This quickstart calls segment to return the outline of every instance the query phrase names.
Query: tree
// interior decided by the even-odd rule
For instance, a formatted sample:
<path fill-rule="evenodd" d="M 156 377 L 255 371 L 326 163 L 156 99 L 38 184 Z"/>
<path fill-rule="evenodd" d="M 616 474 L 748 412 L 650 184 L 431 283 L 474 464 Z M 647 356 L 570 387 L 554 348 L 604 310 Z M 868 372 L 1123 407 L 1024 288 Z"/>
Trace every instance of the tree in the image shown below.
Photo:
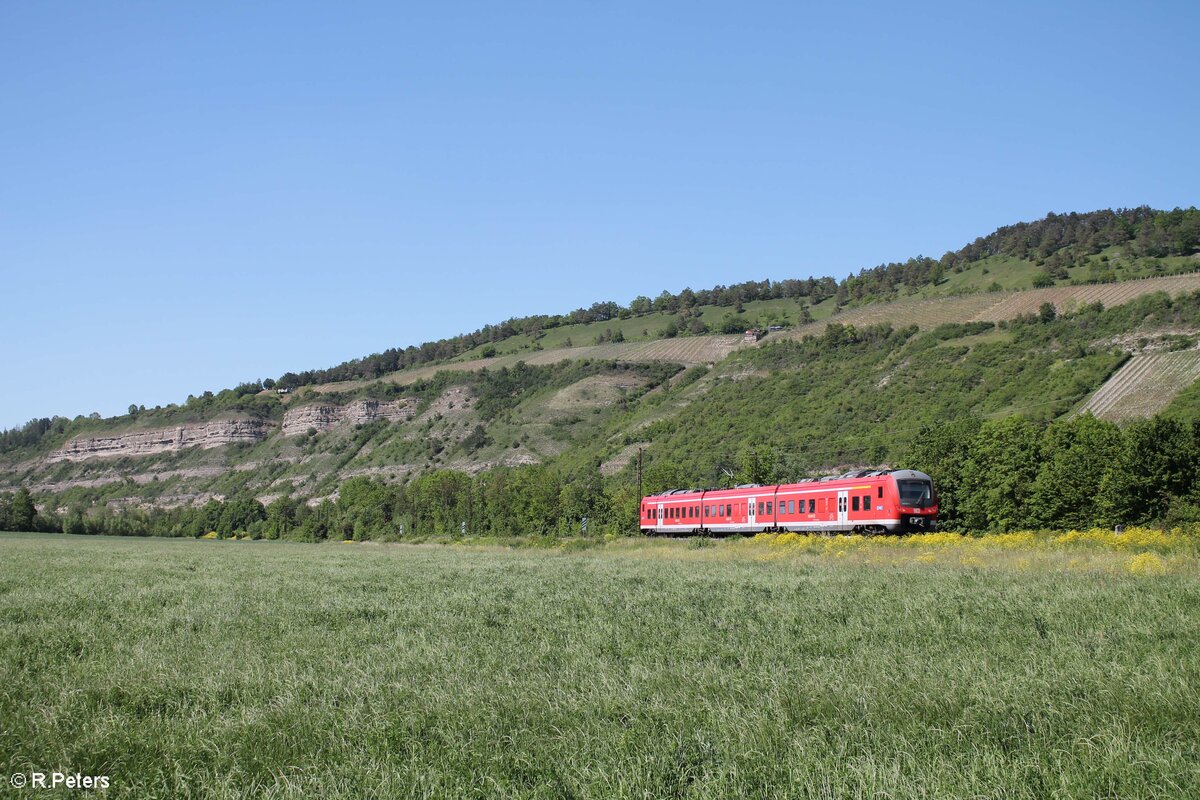
<path fill-rule="evenodd" d="M 608 502 L 603 490 L 603 481 L 597 468 L 590 468 L 572 476 L 561 484 L 559 499 L 559 507 L 563 522 L 562 532 L 568 535 L 580 534 L 580 520 L 586 517 L 589 521 L 589 534 L 595 534 L 608 517 Z"/>
<path fill-rule="evenodd" d="M 267 518 L 263 505 L 253 497 L 242 495 L 224 503 L 217 521 L 215 529 L 224 539 L 242 533 L 258 533 L 255 524 Z"/>
<path fill-rule="evenodd" d="M 741 484 L 746 483 L 761 484 L 765 485 L 777 483 L 779 479 L 776 456 L 774 448 L 760 447 L 742 448 L 738 456 L 739 468 L 735 475 L 735 483 Z"/>
<path fill-rule="evenodd" d="M 900 467 L 924 471 L 932 477 L 938 497 L 940 522 L 943 528 L 954 529 L 962 526 L 963 473 L 971 452 L 972 445 L 983 423 L 978 417 L 964 416 L 942 424 L 932 424 L 924 426 L 918 431 L 906 454 L 899 461 Z"/>
<path fill-rule="evenodd" d="M 1087 528 L 1097 523 L 1101 515 L 1097 502 L 1102 481 L 1121 450 L 1122 434 L 1118 427 L 1088 414 L 1054 422 L 1044 432 L 1041 449 L 1045 456 L 1032 487 L 1030 502 L 1031 520 L 1035 525 L 1051 527 Z"/>
<path fill-rule="evenodd" d="M 14 531 L 34 531 L 37 512 L 30 493 L 25 487 L 21 486 L 14 494 L 9 512 L 8 526 Z"/>
<path fill-rule="evenodd" d="M 1012 416 L 1001 420 L 984 422 L 972 443 L 971 454 L 962 468 L 962 520 L 969 530 L 1008 530 L 1028 525 L 1030 514 L 1027 502 L 1039 467 L 1041 433 L 1035 425 L 1021 416 Z"/>
<path fill-rule="evenodd" d="M 511 488 L 514 493 L 513 508 L 517 526 L 515 533 L 528 534 L 549 534 L 558 526 L 561 515 L 560 510 L 560 484 L 557 476 L 547 468 L 539 465 L 531 465 L 514 470 Z"/>
<path fill-rule="evenodd" d="M 1123 445 L 1101 483 L 1099 503 L 1103 520 L 1108 524 L 1139 524 L 1163 519 L 1174 500 L 1188 496 L 1196 487 L 1200 458 L 1195 430 L 1174 419 L 1155 417 L 1149 420 L 1135 422 L 1125 429 Z"/>

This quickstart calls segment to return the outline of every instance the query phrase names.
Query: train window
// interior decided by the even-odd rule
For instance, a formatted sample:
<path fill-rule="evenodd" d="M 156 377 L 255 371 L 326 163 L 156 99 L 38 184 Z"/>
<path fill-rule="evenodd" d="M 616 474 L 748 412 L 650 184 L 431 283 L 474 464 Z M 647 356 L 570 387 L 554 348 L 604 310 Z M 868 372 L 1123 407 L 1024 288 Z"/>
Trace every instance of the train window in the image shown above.
<path fill-rule="evenodd" d="M 765 506 L 763 501 L 759 501 L 757 505 L 757 512 L 761 517 L 765 512 L 764 510 Z"/>
<path fill-rule="evenodd" d="M 871 499 L 869 494 L 862 497 L 862 504 L 863 510 L 867 511 L 871 510 Z"/>
<path fill-rule="evenodd" d="M 882 499 L 883 497 L 883 486 L 881 485 L 877 487 L 878 491 L 878 498 Z"/>
<path fill-rule="evenodd" d="M 860 508 L 860 502 L 858 496 L 854 496 L 852 499 L 852 510 L 857 512 Z"/>
<path fill-rule="evenodd" d="M 772 502 L 768 501 L 766 505 L 766 513 L 769 517 L 773 513 L 772 506 L 773 506 Z"/>
<path fill-rule="evenodd" d="M 795 500 L 788 500 L 788 514 L 795 514 Z"/>
<path fill-rule="evenodd" d="M 816 509 L 816 499 L 811 497 L 808 501 L 808 511 L 811 515 L 811 513 L 815 513 Z"/>

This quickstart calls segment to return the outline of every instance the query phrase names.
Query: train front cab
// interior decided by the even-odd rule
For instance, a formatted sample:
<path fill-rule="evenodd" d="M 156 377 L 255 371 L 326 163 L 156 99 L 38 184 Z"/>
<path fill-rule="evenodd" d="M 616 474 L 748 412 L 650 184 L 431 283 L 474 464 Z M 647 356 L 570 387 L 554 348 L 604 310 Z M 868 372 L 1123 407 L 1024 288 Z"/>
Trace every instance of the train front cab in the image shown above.
<path fill-rule="evenodd" d="M 888 526 L 889 532 L 902 534 L 934 532 L 937 528 L 936 517 L 938 509 L 937 498 L 930 475 L 914 470 L 895 470 L 888 475 L 894 485 L 894 500 L 889 504 L 896 521 Z"/>

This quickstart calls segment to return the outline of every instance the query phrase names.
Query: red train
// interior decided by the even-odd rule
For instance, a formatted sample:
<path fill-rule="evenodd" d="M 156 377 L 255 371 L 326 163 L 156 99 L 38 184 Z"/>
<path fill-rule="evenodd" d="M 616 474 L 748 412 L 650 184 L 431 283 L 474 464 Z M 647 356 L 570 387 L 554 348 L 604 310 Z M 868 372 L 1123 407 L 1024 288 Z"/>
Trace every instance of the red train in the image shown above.
<path fill-rule="evenodd" d="M 729 489 L 693 490 L 673 490 L 642 498 L 640 527 L 643 533 L 752 533 L 772 531 L 884 533 L 928 532 L 936 529 L 937 499 L 931 478 L 924 473 L 913 470 L 860 470 L 839 475 L 780 485 L 744 485 Z"/>

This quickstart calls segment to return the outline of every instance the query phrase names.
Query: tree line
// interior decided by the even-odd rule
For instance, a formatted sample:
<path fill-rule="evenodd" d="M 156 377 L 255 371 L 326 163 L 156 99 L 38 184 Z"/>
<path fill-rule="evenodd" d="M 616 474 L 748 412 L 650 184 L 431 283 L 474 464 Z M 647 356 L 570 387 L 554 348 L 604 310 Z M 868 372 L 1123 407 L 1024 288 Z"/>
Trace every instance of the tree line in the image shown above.
<path fill-rule="evenodd" d="M 343 540 L 392 540 L 433 537 L 536 535 L 535 536 L 581 535 L 586 518 L 588 534 L 627 533 L 636 521 L 638 502 L 636 488 L 628 482 L 605 482 L 597 467 L 566 473 L 543 465 L 497 468 L 474 476 L 453 470 L 433 471 L 399 485 L 359 476 L 342 482 L 335 496 L 314 504 L 285 495 L 265 504 L 249 495 L 210 500 L 199 507 L 151 508 L 76 507 L 35 511 L 29 491 L 0 496 L 0 529 L 60 532 L 78 534 L 246 537 L 306 541 Z"/>
<path fill-rule="evenodd" d="M 1146 524 L 1176 525 L 1200 523 L 1200 424 L 1158 416 L 1123 427 L 1084 414 L 1040 425 L 1019 415 L 996 420 L 965 417 L 950 423 L 922 428 L 901 464 L 928 472 L 934 479 L 940 499 L 940 519 L 947 530 L 1004 531 L 1025 528 L 1077 529 L 1099 526 Z"/>

